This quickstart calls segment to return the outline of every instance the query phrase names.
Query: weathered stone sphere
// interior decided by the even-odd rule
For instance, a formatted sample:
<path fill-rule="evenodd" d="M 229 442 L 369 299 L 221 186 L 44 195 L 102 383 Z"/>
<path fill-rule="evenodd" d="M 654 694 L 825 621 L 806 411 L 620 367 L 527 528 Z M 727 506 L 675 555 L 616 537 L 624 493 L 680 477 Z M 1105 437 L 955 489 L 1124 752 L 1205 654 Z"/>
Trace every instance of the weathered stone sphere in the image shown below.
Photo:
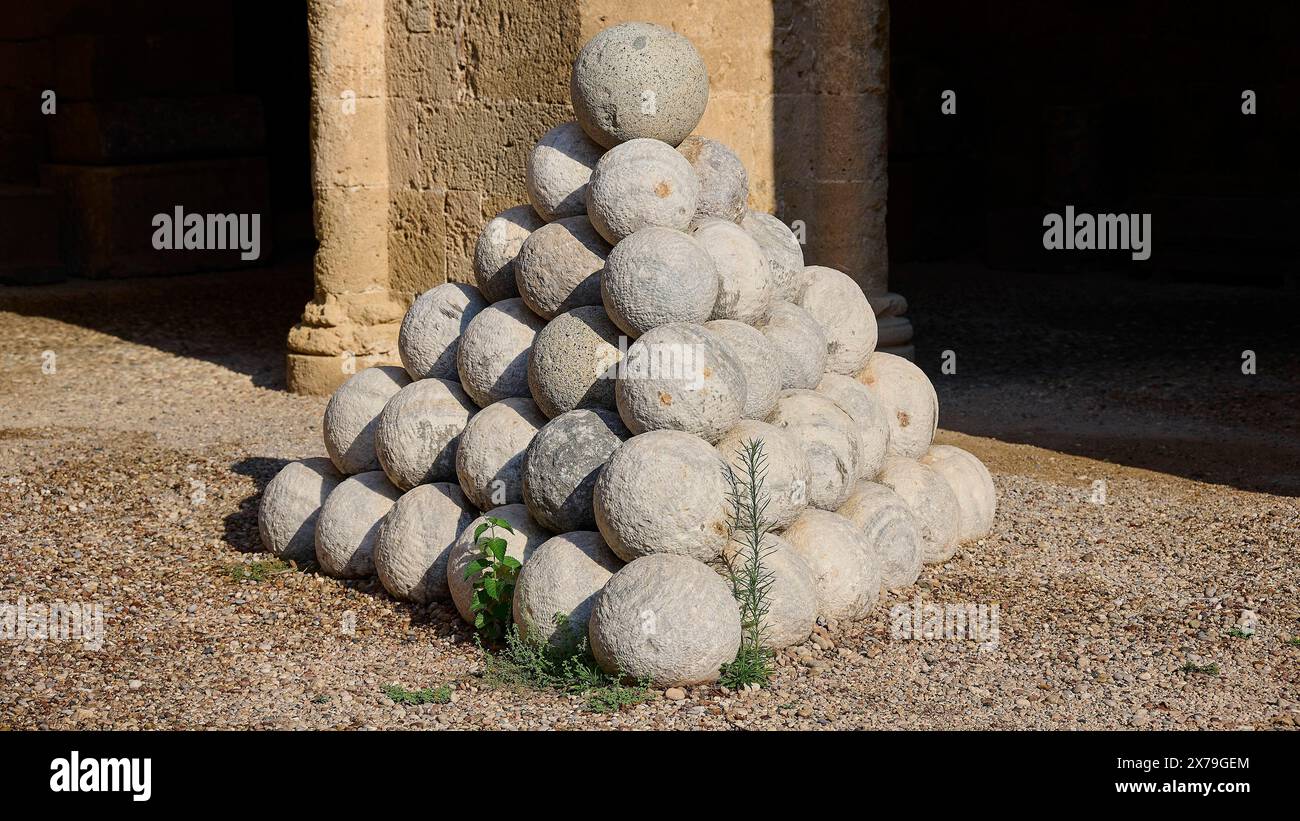
<path fill-rule="evenodd" d="M 889 487 L 868 481 L 859 481 L 846 501 L 837 512 L 858 527 L 866 543 L 880 559 L 882 585 L 889 589 L 899 589 L 911 586 L 919 576 L 922 567 L 923 543 L 918 523 L 906 502 Z"/>
<path fill-rule="evenodd" d="M 887 459 L 877 481 L 895 491 L 907 504 L 917 519 L 923 542 L 923 562 L 927 564 L 942 563 L 955 554 L 960 516 L 958 501 L 951 487 L 936 471 L 916 460 L 895 456 Z"/>
<path fill-rule="evenodd" d="M 711 316 L 717 297 L 719 282 L 713 261 L 703 246 L 689 235 L 671 229 L 651 227 L 638 231 L 615 246 L 607 259 L 601 282 L 603 304 L 610 319 L 630 337 L 634 338 L 656 327 L 675 322 L 704 322 Z"/>
<path fill-rule="evenodd" d="M 593 494 L 594 509 L 598 528 L 612 550 L 626 562 L 649 554 L 668 553 L 689 556 L 702 561 L 716 561 L 728 540 L 728 487 L 723 472 L 723 460 L 716 450 L 701 438 L 677 431 L 658 430 L 631 437 L 613 453 L 597 480 Z"/>
<path fill-rule="evenodd" d="M 796 303 L 802 307 L 820 323 L 827 338 L 828 348 L 825 371 L 853 376 L 863 367 L 876 347 L 878 332 L 874 311 L 860 287 L 852 278 L 840 271 L 822 266 L 809 266 L 804 271 L 805 287 Z"/>
<path fill-rule="evenodd" d="M 412 379 L 437 378 L 456 379 L 456 356 L 460 339 L 465 329 L 472 320 L 488 303 L 474 286 L 456 283 L 444 283 L 423 293 L 411 304 L 400 326 L 398 343 L 400 360 Z"/>
<path fill-rule="evenodd" d="M 513 298 L 494 303 L 483 310 L 465 330 L 457 357 L 459 380 L 466 393 L 482 408 L 507 397 L 526 397 L 530 395 L 527 377 L 529 352 L 537 334 L 546 322 L 528 309 L 521 299 Z"/>
<path fill-rule="evenodd" d="M 551 418 L 580 407 L 615 409 L 615 384 L 618 364 L 622 358 L 618 330 L 599 306 L 583 306 L 558 315 L 538 333 L 529 358 L 528 381 L 532 396 L 544 414 Z"/>
<path fill-rule="evenodd" d="M 615 412 L 604 409 L 579 409 L 562 414 L 548 421 L 534 437 L 525 452 L 522 485 L 523 499 L 534 519 L 548 529 L 557 532 L 596 529 L 592 495 L 599 473 L 615 450 L 631 435 Z"/>
<path fill-rule="evenodd" d="M 859 478 L 873 479 L 879 472 L 887 455 L 890 430 L 888 417 L 883 405 L 873 393 L 853 377 L 827 372 L 815 390 L 835 401 L 852 419 L 858 432 L 861 445 L 858 464 Z"/>
<path fill-rule="evenodd" d="M 724 318 L 705 323 L 704 327 L 722 342 L 741 364 L 746 384 L 746 398 L 742 414 L 745 419 L 765 420 L 775 406 L 777 397 L 781 390 L 781 373 L 776 363 L 779 355 L 770 341 L 758 329 L 739 321 Z"/>
<path fill-rule="evenodd" d="M 600 275 L 611 247 L 594 229 L 586 216 L 580 215 L 558 220 L 534 231 L 523 244 L 515 263 L 517 287 L 521 297 L 530 310 L 548 320 L 560 313 L 585 305 L 601 304 Z"/>
<path fill-rule="evenodd" d="M 685 556 L 658 554 L 637 559 L 616 572 L 603 589 L 590 615 L 589 634 L 592 653 L 605 671 L 637 679 L 649 679 L 659 686 L 690 685 L 718 680 L 722 664 L 733 661 L 741 643 L 740 613 L 727 582 L 702 562 Z"/>
<path fill-rule="evenodd" d="M 536 434 L 548 421 L 530 398 L 513 397 L 491 404 L 473 416 L 464 428 L 456 452 L 456 473 L 465 496 L 478 508 L 484 510 L 502 505 L 522 502 L 523 461 L 525 452 Z"/>
<path fill-rule="evenodd" d="M 385 517 L 376 540 L 373 555 L 376 572 L 385 589 L 397 599 L 424 604 L 451 596 L 447 582 L 447 564 L 452 545 L 469 524 L 479 515 L 464 496 L 458 485 L 447 482 L 420 485 L 404 493 Z"/>
<path fill-rule="evenodd" d="M 336 390 L 327 404 L 323 419 L 323 436 L 326 449 L 336 468 L 341 472 L 348 475 L 381 469 L 375 449 L 375 431 L 378 426 L 378 417 L 389 400 L 412 381 L 404 369 L 396 366 L 378 366 L 365 369 L 353 375 Z"/>
<path fill-rule="evenodd" d="M 548 221 L 585 214 L 587 186 L 594 168 L 603 152 L 602 148 L 591 140 L 576 122 L 571 121 L 556 126 L 548 131 L 530 152 L 526 162 L 526 185 L 528 197 L 537 213 Z"/>
<path fill-rule="evenodd" d="M 713 442 L 740 419 L 744 408 L 747 389 L 742 365 L 724 344 L 701 325 L 674 323 L 650 330 L 629 347 L 615 389 L 616 404 L 623 421 L 634 434 L 663 429 L 683 431 Z"/>
<path fill-rule="evenodd" d="M 772 304 L 768 318 L 759 328 L 776 349 L 779 355 L 778 364 L 781 372 L 783 389 L 813 389 L 820 382 L 827 356 L 827 343 L 824 331 L 814 318 L 804 309 L 791 303 L 777 301 Z"/>
<path fill-rule="evenodd" d="M 819 613 L 828 618 L 859 620 L 867 615 L 879 596 L 881 580 L 880 561 L 852 522 L 837 513 L 809 508 L 781 535 L 810 566 L 818 592 Z"/>
<path fill-rule="evenodd" d="M 777 650 L 804 642 L 811 633 L 818 614 L 819 594 L 812 569 L 804 558 L 784 539 L 770 532 L 764 536 L 761 550 L 760 567 L 773 577 L 768 593 L 768 611 L 763 621 L 764 631 L 762 645 L 768 649 Z M 747 545 L 734 541 L 726 548 L 725 557 L 731 568 L 724 577 L 729 579 L 731 572 L 742 574 L 747 560 Z"/>
<path fill-rule="evenodd" d="M 330 459 L 323 457 L 312 457 L 286 464 L 265 487 L 259 504 L 258 523 L 261 540 L 268 551 L 284 560 L 291 560 L 300 564 L 315 559 L 315 529 L 321 507 L 328 496 L 346 477 L 337 471 Z"/>
<path fill-rule="evenodd" d="M 637 138 L 650 138 L 677 146 L 692 132 L 704 114 L 709 94 L 708 74 L 700 54 L 687 38 L 661 26 L 642 22 L 628 22 L 606 28 L 588 41 L 578 53 L 571 72 L 570 97 L 580 125 L 594 141 L 607 148 Z"/>
<path fill-rule="evenodd" d="M 719 141 L 699 136 L 689 136 L 678 147 L 678 151 L 690 162 L 700 181 L 700 190 L 692 226 L 698 225 L 710 218 L 722 219 L 734 224 L 740 222 L 747 210 L 749 182 L 747 173 L 742 162 L 735 152 Z"/>
<path fill-rule="evenodd" d="M 424 483 L 454 480 L 456 451 L 460 435 L 469 419 L 479 410 L 457 382 L 445 379 L 429 378 L 414 382 L 397 393 L 385 406 L 379 417 L 375 435 L 375 447 L 379 462 L 392 483 L 405 490 Z"/>
<path fill-rule="evenodd" d="M 745 476 L 742 454 L 744 445 L 753 439 L 762 442 L 766 465 L 764 491 L 768 498 L 766 517 L 777 530 L 788 526 L 807 507 L 810 470 L 807 457 L 800 439 L 788 431 L 764 422 L 753 420 L 742 420 L 726 432 L 716 445 L 716 449 L 732 468 L 737 478 Z"/>
<path fill-rule="evenodd" d="M 519 573 L 513 601 L 513 618 L 521 634 L 563 650 L 576 649 L 586 637 L 590 614 L 603 587 L 624 564 L 607 546 L 599 533 L 591 531 L 574 531 L 552 537 L 539 546 Z M 554 617 L 561 613 L 566 619 L 563 626 L 557 624 Z"/>
<path fill-rule="evenodd" d="M 474 532 L 480 524 L 486 523 L 485 515 L 510 523 L 513 533 L 497 527 L 496 535 L 505 540 L 507 545 L 506 554 L 520 562 L 525 567 L 536 549 L 552 535 L 527 516 L 527 509 L 521 504 L 510 504 L 490 509 L 484 516 L 473 519 L 457 538 L 448 556 L 447 567 L 447 581 L 453 603 L 461 617 L 467 622 L 473 623 L 472 601 L 477 573 L 471 580 L 464 577 L 469 564 L 481 557 L 481 551 L 474 537 Z M 482 536 L 487 539 L 492 531 L 487 529 Z"/>
<path fill-rule="evenodd" d="M 801 294 L 804 286 L 804 259 L 802 247 L 798 239 L 786 224 L 773 215 L 761 212 L 748 211 L 741 220 L 741 227 L 753 237 L 763 251 L 768 262 L 775 299 L 779 301 L 795 302 Z"/>
<path fill-rule="evenodd" d="M 529 205 L 519 205 L 503 211 L 487 223 L 477 239 L 473 260 L 475 281 L 484 299 L 489 302 L 496 302 L 518 296 L 515 273 L 515 261 L 522 244 L 532 232 L 547 224 Z"/>
<path fill-rule="evenodd" d="M 843 409 L 826 396 L 807 390 L 783 391 L 769 420 L 772 425 L 791 434 L 806 455 L 809 467 L 807 502 L 813 507 L 834 511 L 844 502 L 858 477 L 858 462 L 861 446 L 853 421 Z"/>
<path fill-rule="evenodd" d="M 693 236 L 705 249 L 714 263 L 719 279 L 718 295 L 710 317 L 714 319 L 732 319 L 755 325 L 766 319 L 773 300 L 774 292 L 766 259 L 762 251 L 749 234 L 733 223 L 710 217 L 693 230 Z"/>
<path fill-rule="evenodd" d="M 951 487 L 958 502 L 959 518 L 956 541 L 962 543 L 983 538 L 991 532 L 996 509 L 996 490 L 988 470 L 978 458 L 964 450 L 953 446 L 934 445 L 920 461 L 940 475 Z"/>
<path fill-rule="evenodd" d="M 373 551 L 381 523 L 401 494 L 400 490 L 390 483 L 383 472 L 377 470 L 357 474 L 341 482 L 327 498 L 321 509 L 316 528 L 316 560 L 325 574 L 338 578 L 364 578 L 375 574 Z"/>
<path fill-rule="evenodd" d="M 937 427 L 938 401 L 934 387 L 921 369 L 905 358 L 880 352 L 872 354 L 864 368 L 855 377 L 874 392 L 884 407 L 890 427 L 888 454 L 918 459 L 928 451 Z"/>
<path fill-rule="evenodd" d="M 689 227 L 695 212 L 699 191 L 699 180 L 689 162 L 669 145 L 654 139 L 636 139 L 617 146 L 606 153 L 597 164 L 590 181 L 587 196 L 587 213 L 596 230 L 611 243 L 617 243 L 638 230 L 649 227 L 663 227 L 684 231 Z"/>

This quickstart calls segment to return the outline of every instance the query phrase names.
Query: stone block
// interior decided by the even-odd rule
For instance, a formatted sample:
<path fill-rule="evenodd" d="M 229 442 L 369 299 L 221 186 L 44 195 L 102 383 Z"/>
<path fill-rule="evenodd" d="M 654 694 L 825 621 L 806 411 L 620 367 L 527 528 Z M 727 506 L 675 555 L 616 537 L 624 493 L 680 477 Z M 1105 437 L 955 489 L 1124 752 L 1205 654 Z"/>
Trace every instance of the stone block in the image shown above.
<path fill-rule="evenodd" d="M 446 209 L 447 205 L 447 192 L 441 189 L 425 190 L 402 188 L 393 190 L 388 212 L 389 274 L 389 288 L 395 291 L 414 296 L 446 281 L 447 267 L 447 253 L 444 239 L 447 235 Z"/>
<path fill-rule="evenodd" d="M 58 251 L 58 219 L 56 198 L 51 190 L 28 186 L 0 185 L 0 254 L 0 278 L 11 280 L 17 277 L 56 271 L 62 268 Z"/>
<path fill-rule="evenodd" d="M 60 100 L 76 100 L 229 93 L 234 85 L 233 49 L 229 40 L 206 31 L 196 30 L 157 34 L 141 32 L 103 35 L 77 34 L 62 35 L 55 39 L 55 81 Z"/>

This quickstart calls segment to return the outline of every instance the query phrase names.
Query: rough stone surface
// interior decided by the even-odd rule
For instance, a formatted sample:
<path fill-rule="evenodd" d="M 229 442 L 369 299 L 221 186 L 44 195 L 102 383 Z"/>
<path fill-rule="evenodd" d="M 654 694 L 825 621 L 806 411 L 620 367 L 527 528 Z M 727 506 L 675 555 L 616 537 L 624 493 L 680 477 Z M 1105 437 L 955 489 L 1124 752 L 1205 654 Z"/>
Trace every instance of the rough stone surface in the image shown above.
<path fill-rule="evenodd" d="M 700 192 L 691 226 L 696 226 L 711 218 L 721 219 L 736 224 L 746 215 L 749 190 L 748 174 L 740 158 L 725 144 L 707 137 L 689 136 L 678 146 L 678 150 L 690 162 L 700 181 Z"/>
<path fill-rule="evenodd" d="M 473 253 L 473 266 L 475 281 L 484 299 L 488 302 L 496 302 L 518 296 L 515 266 L 517 256 L 526 239 L 536 230 L 547 224 L 530 205 L 519 205 L 506 209 L 488 221 L 479 235 Z"/>
<path fill-rule="evenodd" d="M 336 578 L 365 578 L 374 574 L 373 548 L 383 520 L 401 494 L 400 490 L 390 483 L 383 472 L 377 470 L 357 474 L 341 482 L 327 498 L 320 511 L 316 529 L 316 559 L 323 572 Z"/>
<path fill-rule="evenodd" d="M 594 230 L 587 216 L 580 215 L 560 219 L 534 231 L 524 242 L 515 263 L 517 288 L 521 298 L 533 312 L 546 319 L 552 319 L 558 314 L 584 305 L 599 305 L 601 301 L 601 273 L 611 246 Z"/>
<path fill-rule="evenodd" d="M 771 424 L 793 436 L 806 455 L 809 467 L 808 502 L 811 506 L 830 511 L 836 510 L 845 500 L 858 476 L 858 461 L 862 446 L 854 422 L 844 410 L 831 399 L 814 391 L 802 390 L 783 391 L 769 420 Z"/>
<path fill-rule="evenodd" d="M 709 79 L 703 59 L 689 39 L 661 26 L 648 23 L 630 22 L 608 27 L 591 38 L 578 53 L 571 73 L 570 96 L 580 125 L 593 140 L 608 149 L 635 138 L 653 138 L 677 147 L 696 128 L 706 109 L 709 93 Z"/>
<path fill-rule="evenodd" d="M 853 376 L 864 367 L 876 346 L 878 333 L 874 311 L 860 287 L 852 278 L 840 271 L 822 266 L 808 266 L 804 272 L 805 286 L 797 302 L 820 323 L 826 336 L 828 348 L 825 371 Z"/>
<path fill-rule="evenodd" d="M 471 502 L 481 510 L 524 501 L 522 488 L 524 454 L 536 434 L 548 421 L 530 398 L 512 397 L 492 404 L 473 416 L 465 427 L 456 451 L 456 473 L 462 489 Z"/>
<path fill-rule="evenodd" d="M 956 538 L 958 544 L 982 538 L 991 533 L 997 505 L 996 490 L 988 470 L 978 458 L 966 451 L 951 445 L 934 445 L 920 461 L 939 474 L 951 487 L 957 500 L 960 514 Z"/>
<path fill-rule="evenodd" d="M 781 372 L 775 364 L 778 360 L 779 354 L 766 336 L 755 328 L 742 322 L 728 319 L 719 319 L 705 323 L 704 327 L 720 340 L 740 363 L 744 372 L 746 384 L 746 398 L 742 414 L 745 419 L 765 420 L 775 406 L 777 397 L 781 390 Z"/>
<path fill-rule="evenodd" d="M 330 459 L 323 457 L 312 457 L 286 464 L 265 487 L 259 504 L 258 525 L 262 543 L 267 550 L 280 558 L 302 564 L 315 558 L 315 529 L 321 507 L 327 497 L 346 477 L 337 471 Z"/>
<path fill-rule="evenodd" d="M 365 369 L 353 375 L 337 389 L 329 401 L 323 417 L 323 436 L 326 449 L 335 466 L 341 472 L 349 475 L 380 469 L 374 442 L 379 415 L 389 400 L 412 381 L 405 370 L 396 366 L 379 366 Z"/>
<path fill-rule="evenodd" d="M 465 330 L 457 357 L 457 364 L 461 386 L 480 408 L 509 397 L 525 397 L 530 395 L 527 376 L 529 352 L 536 336 L 545 323 L 517 297 L 492 304 L 479 313 Z"/>
<path fill-rule="evenodd" d="M 533 439 L 525 452 L 522 485 L 523 499 L 534 519 L 548 529 L 557 532 L 594 529 L 596 525 L 592 495 L 600 471 L 620 444 L 631 435 L 615 412 L 604 409 L 579 409 L 557 416 L 545 424 Z"/>
<path fill-rule="evenodd" d="M 960 512 L 957 497 L 944 478 L 928 466 L 912 459 L 896 456 L 888 458 L 877 481 L 895 491 L 907 504 L 917 519 L 923 541 L 923 561 L 927 564 L 941 563 L 951 558 L 956 551 Z"/>
<path fill-rule="evenodd" d="M 773 577 L 768 593 L 768 611 L 764 619 L 763 647 L 776 650 L 803 643 L 811 633 L 818 615 L 819 594 L 813 571 L 804 558 L 784 539 L 773 533 L 764 535 L 760 564 L 763 570 Z M 747 546 L 733 540 L 725 550 L 724 557 L 730 573 L 742 573 L 747 560 Z"/>
<path fill-rule="evenodd" d="M 640 230 L 616 245 L 608 257 L 601 281 L 603 305 L 610 319 L 629 336 L 634 338 L 656 327 L 673 322 L 704 322 L 710 317 L 717 299 L 719 284 L 716 268 L 706 249 L 695 239 L 684 233 L 667 228 L 650 227 Z"/>
<path fill-rule="evenodd" d="M 773 303 L 768 318 L 759 328 L 777 350 L 783 389 L 813 389 L 819 383 L 823 373 L 827 354 L 827 341 L 821 325 L 804 309 L 792 303 L 778 301 Z"/>
<path fill-rule="evenodd" d="M 741 418 L 746 399 L 746 386 L 743 366 L 725 345 L 701 325 L 674 323 L 650 330 L 629 347 L 615 389 L 618 410 L 625 423 L 634 434 L 652 430 L 668 429 L 684 431 L 714 442 Z"/>
<path fill-rule="evenodd" d="M 740 223 L 742 228 L 754 238 L 763 251 L 768 262 L 775 299 L 794 303 L 800 297 L 804 284 L 803 273 L 805 268 L 803 250 L 796 236 L 785 223 L 773 215 L 761 212 L 747 211 Z"/>
<path fill-rule="evenodd" d="M 719 290 L 711 315 L 712 319 L 732 319 L 755 325 L 766 319 L 775 295 L 766 259 L 761 249 L 751 236 L 733 222 L 710 218 L 697 225 L 692 236 L 702 245 L 713 261 L 719 278 Z"/>
<path fill-rule="evenodd" d="M 907 503 L 889 487 L 869 481 L 859 481 L 846 501 L 837 512 L 859 528 L 866 543 L 880 558 L 882 585 L 888 589 L 902 589 L 914 584 L 922 569 L 923 545 L 919 524 Z"/>
<path fill-rule="evenodd" d="M 669 553 L 690 556 L 703 561 L 717 560 L 728 539 L 728 487 L 723 474 L 724 464 L 718 452 L 699 437 L 677 431 L 661 430 L 634 436 L 617 449 L 602 470 L 592 495 L 597 526 L 612 550 L 626 561 L 650 554 Z"/>
<path fill-rule="evenodd" d="M 506 554 L 526 566 L 535 550 L 552 535 L 530 518 L 523 504 L 509 504 L 488 510 L 486 514 L 473 519 L 458 536 L 448 556 L 447 567 L 447 581 L 453 603 L 457 611 L 466 622 L 473 623 L 473 613 L 471 609 L 475 577 L 466 580 L 465 572 L 469 565 L 482 554 L 474 538 L 474 532 L 480 524 L 486 523 L 487 516 L 503 520 L 511 526 L 513 533 L 497 527 L 496 535 L 505 540 L 507 545 Z M 484 538 L 491 534 L 490 530 L 484 532 Z"/>
<path fill-rule="evenodd" d="M 529 357 L 528 382 L 533 397 L 544 414 L 552 418 L 571 410 L 582 407 L 614 409 L 617 366 L 622 358 L 618 329 L 599 306 L 584 306 L 558 315 L 538 333 Z"/>
<path fill-rule="evenodd" d="M 385 589 L 397 599 L 427 604 L 437 599 L 447 599 L 450 595 L 447 579 L 447 563 L 451 548 L 458 537 L 478 515 L 478 511 L 471 506 L 458 485 L 447 482 L 420 485 L 404 493 L 385 517 L 375 543 L 373 555 L 376 572 Z"/>
<path fill-rule="evenodd" d="M 928 451 L 937 427 L 938 401 L 934 387 L 921 369 L 907 359 L 882 352 L 872 353 L 866 365 L 855 377 L 873 391 L 884 407 L 890 426 L 889 455 L 918 459 Z"/>
<path fill-rule="evenodd" d="M 385 406 L 379 417 L 375 432 L 375 447 L 379 463 L 394 485 L 405 490 L 424 483 L 454 481 L 456 453 L 459 438 L 469 419 L 479 410 L 457 382 L 446 379 L 429 378 L 414 382 L 399 391 Z"/>
<path fill-rule="evenodd" d="M 587 185 L 597 162 L 604 150 L 589 138 L 576 121 L 571 121 L 556 126 L 547 132 L 529 154 L 526 165 L 526 186 L 529 199 L 537 213 L 548 221 L 585 214 Z"/>
<path fill-rule="evenodd" d="M 887 455 L 890 432 L 888 414 L 875 394 L 854 378 L 840 374 L 826 373 L 815 390 L 835 401 L 852 419 L 856 427 L 861 445 L 858 464 L 859 478 L 873 479 L 879 472 Z"/>
<path fill-rule="evenodd" d="M 657 226 L 684 231 L 691 225 L 698 199 L 699 180 L 689 162 L 680 154 L 664 143 L 654 139 L 635 139 L 610 150 L 598 162 L 589 184 L 587 196 L 587 213 L 596 230 L 611 243 L 616 243 L 642 228 Z"/>
<path fill-rule="evenodd" d="M 586 637 L 589 617 L 602 588 L 624 563 L 610 550 L 599 533 L 592 531 L 573 531 L 552 537 L 539 546 L 519 573 L 513 603 L 513 616 L 521 634 L 562 649 L 578 647 Z M 567 617 L 564 626 L 557 625 L 554 619 L 558 613 Z"/>
<path fill-rule="evenodd" d="M 777 530 L 787 527 L 808 506 L 808 490 L 810 475 L 808 459 L 801 440 L 792 433 L 765 422 L 753 420 L 742 420 L 726 432 L 716 445 L 718 452 L 730 465 L 738 477 L 745 475 L 741 456 L 743 445 L 752 440 L 762 441 L 766 465 L 764 488 L 769 500 L 766 517 Z"/>
<path fill-rule="evenodd" d="M 398 340 L 399 356 L 409 375 L 415 379 L 433 378 L 457 379 L 456 357 L 460 339 L 465 329 L 473 319 L 489 303 L 474 286 L 456 283 L 444 283 L 420 295 L 412 304 L 401 323 Z"/>
<path fill-rule="evenodd" d="M 818 591 L 819 614 L 827 618 L 857 620 L 866 617 L 879 596 L 881 581 L 880 561 L 853 523 L 837 513 L 809 508 L 781 535 L 809 565 Z"/>
<path fill-rule="evenodd" d="M 637 679 L 649 679 L 660 686 L 689 685 L 717 680 L 722 665 L 733 660 L 741 642 L 740 613 L 727 582 L 705 564 L 685 556 L 661 554 L 639 558 L 617 571 L 604 587 L 590 616 L 589 633 L 592 652 L 603 669 Z"/>

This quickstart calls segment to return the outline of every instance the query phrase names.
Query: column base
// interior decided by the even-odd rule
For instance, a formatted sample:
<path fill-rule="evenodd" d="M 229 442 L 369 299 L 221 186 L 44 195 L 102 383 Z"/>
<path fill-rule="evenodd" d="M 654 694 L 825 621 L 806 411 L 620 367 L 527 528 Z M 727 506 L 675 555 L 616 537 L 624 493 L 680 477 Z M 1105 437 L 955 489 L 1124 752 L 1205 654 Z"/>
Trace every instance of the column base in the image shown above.
<path fill-rule="evenodd" d="M 912 324 L 905 314 L 907 307 L 907 299 L 896 293 L 889 292 L 869 299 L 876 313 L 879 334 L 876 350 L 910 359 L 915 361 L 915 348 L 912 342 L 914 331 Z"/>

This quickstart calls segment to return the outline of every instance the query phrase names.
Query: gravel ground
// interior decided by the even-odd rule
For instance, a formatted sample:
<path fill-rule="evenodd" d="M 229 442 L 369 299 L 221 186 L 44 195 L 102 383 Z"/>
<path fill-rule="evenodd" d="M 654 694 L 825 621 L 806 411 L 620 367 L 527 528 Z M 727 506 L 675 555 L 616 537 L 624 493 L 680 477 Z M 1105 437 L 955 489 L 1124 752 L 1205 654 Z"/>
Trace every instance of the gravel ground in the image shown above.
<path fill-rule="evenodd" d="M 864 623 L 826 625 L 813 641 L 784 655 L 772 688 L 754 694 L 695 687 L 680 702 L 662 698 L 613 714 L 591 713 L 578 698 L 484 689 L 479 651 L 449 606 L 417 608 L 390 600 L 376 582 L 343 582 L 296 570 L 238 582 L 230 569 L 260 561 L 255 509 L 259 490 L 287 459 L 317 453 L 322 400 L 283 393 L 283 335 L 309 296 L 306 270 L 290 270 L 0 291 L 0 604 L 82 602 L 104 608 L 104 646 L 95 650 L 76 640 L 0 640 L 0 728 L 1291 728 L 1300 720 L 1300 613 L 1295 398 L 1300 370 L 1275 329 L 1251 344 L 1224 342 L 1223 351 L 1258 348 L 1262 371 L 1245 395 L 1232 360 L 1210 379 L 1197 357 L 1143 353 L 1192 350 L 1203 323 L 1104 322 L 1116 302 L 1141 307 L 1162 286 L 1186 316 L 1210 316 L 1224 308 L 1224 290 L 1011 276 L 977 288 L 960 271 L 932 269 L 900 275 L 898 287 L 912 299 L 922 336 L 921 361 L 940 386 L 945 428 L 938 440 L 970 449 L 993 470 L 1000 503 L 994 536 L 925 571 L 918 587 L 882 602 Z M 997 606 L 997 641 L 893 639 L 890 609 L 919 603 Z M 452 703 L 403 707 L 381 693 L 393 682 L 411 689 L 452 685 Z M 1295 315 L 1297 298 L 1227 291 L 1262 328 L 1260 312 Z M 1063 292 L 1041 319 L 1029 295 L 1049 287 Z M 938 354 L 956 349 L 961 377 L 938 375 Z M 1258 619 L 1252 636 L 1234 632 L 1245 609 Z M 1046 368 L 1030 349 L 1048 346 L 1060 361 Z M 44 351 L 54 351 L 57 373 L 41 373 Z M 1096 480 L 1105 481 L 1105 504 L 1096 503 Z M 1118 361 L 1127 381 L 1115 388 Z"/>

